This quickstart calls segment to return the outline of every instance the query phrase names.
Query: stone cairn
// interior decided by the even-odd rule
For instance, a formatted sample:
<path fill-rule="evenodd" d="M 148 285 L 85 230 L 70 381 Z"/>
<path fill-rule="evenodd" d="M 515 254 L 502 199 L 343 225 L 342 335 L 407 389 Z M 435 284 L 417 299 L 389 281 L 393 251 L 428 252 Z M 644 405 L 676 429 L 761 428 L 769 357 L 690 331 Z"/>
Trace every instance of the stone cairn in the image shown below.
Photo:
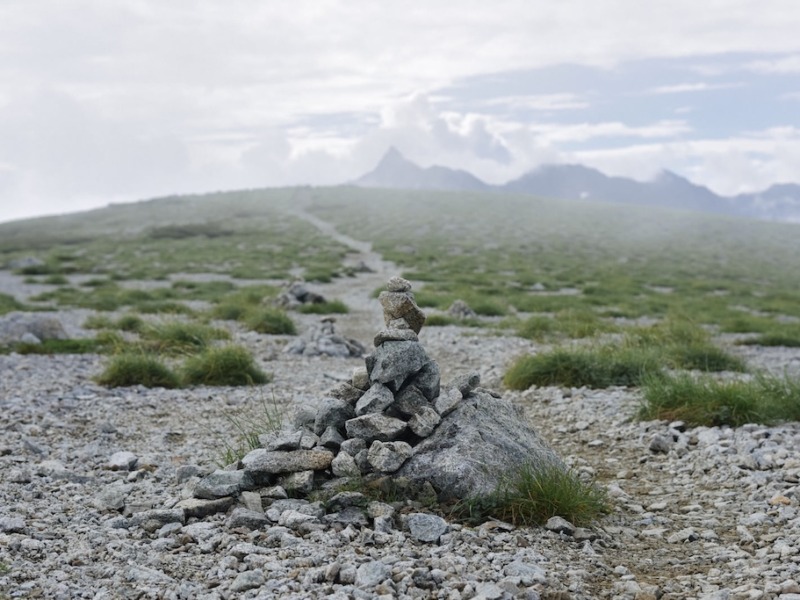
<path fill-rule="evenodd" d="M 460 299 L 456 299 L 447 310 L 448 317 L 449 316 L 460 319 L 476 318 L 477 314 L 466 302 Z"/>
<path fill-rule="evenodd" d="M 367 350 L 359 341 L 339 335 L 335 330 L 335 318 L 330 316 L 321 317 L 319 324 L 311 327 L 302 335 L 285 346 L 283 352 L 290 354 L 311 356 L 328 355 L 326 356 L 349 358 L 347 357 L 359 358 L 363 357 Z"/>
<path fill-rule="evenodd" d="M 310 291 L 302 278 L 296 278 L 288 283 L 275 299 L 274 304 L 281 308 L 288 309 L 292 309 L 305 304 L 318 304 L 323 303 L 327 300 L 320 294 Z"/>
<path fill-rule="evenodd" d="M 448 385 L 440 386 L 440 371 L 437 362 L 429 358 L 417 338 L 426 317 L 416 304 L 409 281 L 393 276 L 379 298 L 384 314 L 385 327 L 374 338 L 375 350 L 365 358 L 366 367 L 355 368 L 351 380 L 341 384 L 323 399 L 317 410 L 300 410 L 294 418 L 293 427 L 258 438 L 263 447 L 250 451 L 240 462 L 212 473 L 197 481 L 191 498 L 184 499 L 175 509 L 184 509 L 186 518 L 230 509 L 236 501 L 255 497 L 255 502 L 244 503 L 263 515 L 262 501 L 273 504 L 276 498 L 305 496 L 318 489 L 328 489 L 333 494 L 347 480 L 358 480 L 364 485 L 392 483 L 394 491 L 418 499 L 455 499 L 492 491 L 507 470 L 530 459 L 564 466 L 560 459 L 546 446 L 510 404 L 494 393 L 478 387 L 481 377 L 476 373 L 461 376 Z M 240 507 L 237 514 L 245 518 L 248 509 Z M 340 505 L 343 492 L 335 496 Z"/>

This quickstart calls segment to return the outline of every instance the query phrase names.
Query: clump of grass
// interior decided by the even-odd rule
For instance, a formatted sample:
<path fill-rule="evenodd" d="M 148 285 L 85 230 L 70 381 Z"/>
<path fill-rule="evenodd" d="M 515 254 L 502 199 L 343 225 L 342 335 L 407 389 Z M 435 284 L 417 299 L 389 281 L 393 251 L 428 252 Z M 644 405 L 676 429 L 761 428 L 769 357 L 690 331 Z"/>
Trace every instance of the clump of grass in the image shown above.
<path fill-rule="evenodd" d="M 142 354 L 125 353 L 113 356 L 105 369 L 96 379 L 97 383 L 109 387 L 124 387 L 140 385 L 151 388 L 155 387 L 172 388 L 180 388 L 180 379 L 170 368 L 156 358 Z"/>
<path fill-rule="evenodd" d="M 741 343 L 743 344 L 748 345 L 754 345 L 778 347 L 800 347 L 800 335 L 773 333 L 775 334 L 764 334 L 753 340 L 747 340 Z"/>
<path fill-rule="evenodd" d="M 28 343 L 18 343 L 13 346 L 13 350 L 20 354 L 41 354 L 45 355 L 62 354 L 81 354 L 102 352 L 103 348 L 103 344 L 95 339 L 87 338 L 80 339 L 47 339 L 38 344 Z"/>
<path fill-rule="evenodd" d="M 250 353 L 242 346 L 228 345 L 228 346 L 209 348 L 200 354 L 189 358 L 184 365 L 182 372 L 185 383 L 189 385 L 232 386 L 239 386 L 263 384 L 270 382 L 270 377 L 257 367 Z"/>
<path fill-rule="evenodd" d="M 721 381 L 706 377 L 698 379 L 686 374 L 667 375 L 661 374 L 645 378 L 643 385 L 644 402 L 639 413 L 640 419 L 684 420 L 689 425 L 717 426 L 721 425 L 738 426 L 747 423 L 771 424 L 784 421 L 800 420 L 800 382 L 785 378 L 776 378 L 763 375 L 748 381 Z"/>
<path fill-rule="evenodd" d="M 338 299 L 330 301 L 326 301 L 318 303 L 314 303 L 304 304 L 298 307 L 298 311 L 305 314 L 347 314 L 349 311 L 349 307 L 342 301 Z"/>
<path fill-rule="evenodd" d="M 264 334 L 281 335 L 296 335 L 296 327 L 294 323 L 284 310 L 276 308 L 266 307 L 250 310 L 244 315 L 243 319 L 248 329 Z"/>
<path fill-rule="evenodd" d="M 675 367 L 692 370 L 698 370 L 706 372 L 722 372 L 726 371 L 739 372 L 746 372 L 746 366 L 743 360 L 711 344 L 696 344 L 698 345 L 682 346 L 676 345 L 669 348 L 666 355 Z"/>
<path fill-rule="evenodd" d="M 616 328 L 610 323 L 601 319 L 598 314 L 589 309 L 568 308 L 560 311 L 555 315 L 556 329 L 568 338 L 576 339 L 592 337 L 598 334 L 612 331 Z"/>
<path fill-rule="evenodd" d="M 129 313 L 118 318 L 116 322 L 116 328 L 122 331 L 131 332 L 141 332 L 145 326 L 145 321 L 137 315 Z"/>
<path fill-rule="evenodd" d="M 542 341 L 551 337 L 556 333 L 556 325 L 554 320 L 550 317 L 538 315 L 534 315 L 521 322 L 517 328 L 517 335 L 524 338 L 538 341 Z"/>
<path fill-rule="evenodd" d="M 112 329 L 114 326 L 114 322 L 107 315 L 91 315 L 86 318 L 82 325 L 83 328 L 96 330 L 103 329 Z"/>
<path fill-rule="evenodd" d="M 117 286 L 111 279 L 99 278 L 92 278 L 85 281 L 80 284 L 82 287 L 103 288 L 101 287 Z"/>
<path fill-rule="evenodd" d="M 771 328 L 763 330 L 760 335 L 754 339 L 741 342 L 741 344 L 751 345 L 793 347 L 800 347 L 800 324 L 796 323 L 783 323 L 773 322 Z"/>
<path fill-rule="evenodd" d="M 24 310 L 24 305 L 16 300 L 13 296 L 4 293 L 0 293 L 0 315 L 6 314 L 6 313 L 18 310 Z"/>
<path fill-rule="evenodd" d="M 142 340 L 146 342 L 148 348 L 157 352 L 174 354 L 198 352 L 207 348 L 213 340 L 230 339 L 230 334 L 226 330 L 210 327 L 202 324 L 179 321 L 173 321 L 165 323 L 149 325 L 139 329 Z"/>
<path fill-rule="evenodd" d="M 624 348 L 598 347 L 586 349 L 557 349 L 540 354 L 523 356 L 515 361 L 504 377 L 504 384 L 511 389 L 524 390 L 534 385 L 541 386 L 560 385 L 574 387 L 604 388 L 611 386 L 637 386 L 646 373 L 657 371 L 659 367 L 655 356 L 649 352 Z"/>
<path fill-rule="evenodd" d="M 476 314 L 489 317 L 504 316 L 507 312 L 507 308 L 495 301 L 488 299 L 478 299 L 471 301 L 470 306 Z"/>
<path fill-rule="evenodd" d="M 493 517 L 520 526 L 542 525 L 553 516 L 560 516 L 578 526 L 589 524 L 610 510 L 605 490 L 594 483 L 584 481 L 574 472 L 557 465 L 537 465 L 526 463 L 502 479 L 497 489 L 487 496 L 465 499 L 454 508 L 454 515 L 470 522 L 481 522 Z"/>
<path fill-rule="evenodd" d="M 531 316 L 520 324 L 517 329 L 517 333 L 520 337 L 540 341 L 561 337 L 573 339 L 578 339 L 596 336 L 601 333 L 613 332 L 617 329 L 614 324 L 602 318 L 594 310 L 583 308 L 567 308 L 559 311 L 552 317 L 541 315 Z"/>
<path fill-rule="evenodd" d="M 53 285 L 65 285 L 69 284 L 69 280 L 63 275 L 59 274 L 54 274 L 45 278 L 42 283 Z"/>
<path fill-rule="evenodd" d="M 215 306 L 211 311 L 211 316 L 216 319 L 237 321 L 242 319 L 248 312 L 252 308 L 247 304 L 240 301 L 226 300 Z"/>
<path fill-rule="evenodd" d="M 465 327 L 483 327 L 484 323 L 480 319 L 474 318 L 459 318 L 444 314 L 432 314 L 427 316 L 425 323 L 425 326 L 432 326 L 430 327 L 455 325 Z"/>
<path fill-rule="evenodd" d="M 259 437 L 265 434 L 276 433 L 282 428 L 284 415 L 282 411 L 278 406 L 273 395 L 271 403 L 268 403 L 262 394 L 260 409 L 249 411 L 240 415 L 227 414 L 226 418 L 236 434 L 220 439 L 224 448 L 217 462 L 222 467 L 229 465 L 242 459 L 249 451 L 261 447 Z"/>
<path fill-rule="evenodd" d="M 140 302 L 136 306 L 139 312 L 146 314 L 176 314 L 193 315 L 194 311 L 188 306 L 180 302 L 172 301 L 149 300 L 149 301 Z"/>
<path fill-rule="evenodd" d="M 709 372 L 717 372 L 728 371 L 743 372 L 747 369 L 744 361 L 715 346 L 711 341 L 710 335 L 705 329 L 686 319 L 671 318 L 649 327 L 637 327 L 627 331 L 622 344 L 630 348 L 650 349 L 660 352 L 662 363 L 672 368 L 698 370 Z"/>

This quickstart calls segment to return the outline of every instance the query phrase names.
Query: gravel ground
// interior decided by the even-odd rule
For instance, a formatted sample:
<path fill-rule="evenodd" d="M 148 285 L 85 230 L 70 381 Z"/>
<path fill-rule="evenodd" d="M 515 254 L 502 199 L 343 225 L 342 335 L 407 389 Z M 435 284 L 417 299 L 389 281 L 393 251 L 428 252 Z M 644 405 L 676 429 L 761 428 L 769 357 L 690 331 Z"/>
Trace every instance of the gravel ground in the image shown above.
<path fill-rule="evenodd" d="M 633 420 L 639 400 L 635 391 L 546 388 L 502 393 L 523 408 L 531 423 L 572 466 L 608 487 L 614 511 L 589 528 L 567 531 L 514 527 L 494 521 L 475 528 L 452 523 L 436 544 L 420 542 L 408 531 L 403 514 L 419 508 L 396 505 L 392 527 L 329 524 L 308 504 L 306 524 L 291 521 L 287 514 L 254 530 L 235 525 L 225 513 L 147 528 L 136 516 L 155 509 L 170 509 L 190 492 L 191 474 L 216 468 L 226 441 L 237 435 L 236 423 L 274 404 L 287 413 L 302 404 L 312 404 L 362 361 L 354 359 L 290 356 L 280 351 L 289 338 L 237 332 L 236 339 L 248 346 L 275 381 L 256 389 L 198 387 L 186 390 L 105 389 L 93 383 L 105 360 L 98 356 L 0 356 L 0 598 L 457 598 L 800 599 L 800 493 L 800 425 L 793 423 L 775 427 L 699 428 Z M 537 348 L 525 340 L 450 326 L 423 329 L 420 340 L 442 368 L 444 378 L 478 369 L 484 386 L 499 390 L 502 371 L 515 356 Z M 326 296 L 342 298 L 354 310 L 336 321 L 338 332 L 369 345 L 381 321 L 379 305 L 371 296 L 394 270 L 361 245 L 361 258 L 376 271 L 315 288 Z M 800 373 L 800 350 L 736 348 L 754 367 Z M 65 311 L 58 314 L 68 331 L 78 332 L 87 311 Z M 19 293 L 19 279 L 0 272 L 0 292 Z M 318 317 L 299 315 L 302 328 Z"/>

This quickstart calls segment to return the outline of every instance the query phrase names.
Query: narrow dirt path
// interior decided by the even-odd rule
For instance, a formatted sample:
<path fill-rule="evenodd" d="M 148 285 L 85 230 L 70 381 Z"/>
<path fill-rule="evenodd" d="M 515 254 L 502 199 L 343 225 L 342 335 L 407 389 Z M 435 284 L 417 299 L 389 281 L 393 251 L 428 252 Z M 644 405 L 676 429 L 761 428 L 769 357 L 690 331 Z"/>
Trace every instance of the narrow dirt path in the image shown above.
<path fill-rule="evenodd" d="M 302 208 L 294 209 L 290 214 L 311 224 L 321 232 L 354 251 L 347 257 L 345 266 L 355 267 L 364 266 L 369 270 L 358 271 L 354 276 L 338 278 L 327 284 L 314 284 L 310 286 L 328 298 L 341 300 L 349 307 L 350 313 L 343 315 L 337 315 L 337 330 L 340 334 L 357 339 L 366 344 L 371 341 L 377 330 L 383 326 L 382 313 L 379 303 L 375 299 L 375 292 L 384 288 L 387 280 L 391 277 L 400 273 L 400 269 L 394 263 L 384 260 L 382 256 L 373 250 L 371 243 L 358 240 L 339 232 L 332 224 L 313 215 Z"/>

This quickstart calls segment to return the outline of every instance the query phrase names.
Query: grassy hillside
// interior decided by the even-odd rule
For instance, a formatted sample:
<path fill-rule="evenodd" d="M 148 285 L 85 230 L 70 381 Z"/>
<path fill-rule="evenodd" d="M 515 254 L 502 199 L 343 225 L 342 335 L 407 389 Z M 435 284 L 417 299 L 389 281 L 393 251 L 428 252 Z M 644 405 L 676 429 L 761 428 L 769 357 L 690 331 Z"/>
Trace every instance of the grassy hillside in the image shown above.
<path fill-rule="evenodd" d="M 419 297 L 422 304 L 444 308 L 457 296 L 489 311 L 505 315 L 510 309 L 526 312 L 555 312 L 567 308 L 592 311 L 607 316 L 632 317 L 674 314 L 688 315 L 698 322 L 719 324 L 728 329 L 759 331 L 780 317 L 800 317 L 800 275 L 795 258 L 800 255 L 800 226 L 609 204 L 566 202 L 505 195 L 361 190 L 361 189 L 314 190 L 311 210 L 352 236 L 373 241 L 377 249 L 403 266 L 409 278 L 432 282 Z"/>
<path fill-rule="evenodd" d="M 719 326 L 724 330 L 775 334 L 776 328 L 797 327 L 784 321 L 800 318 L 800 271 L 795 264 L 800 252 L 800 226 L 621 205 L 554 201 L 523 196 L 419 191 L 394 191 L 339 187 L 282 189 L 223 193 L 171 198 L 121 205 L 69 216 L 45 218 L 0 225 L 0 263 L 24 256 L 37 256 L 46 266 L 29 268 L 29 274 L 43 278 L 72 273 L 91 273 L 105 280 L 163 278 L 172 273 L 212 272 L 248 279 L 286 278 L 293 269 L 304 268 L 308 278 L 325 280 L 340 273 L 347 250 L 290 212 L 300 206 L 333 224 L 352 237 L 373 242 L 375 249 L 400 265 L 408 278 L 429 282 L 417 297 L 423 306 L 445 308 L 457 297 L 465 300 L 482 315 L 525 313 L 558 314 L 563 321 L 676 315 Z"/>

